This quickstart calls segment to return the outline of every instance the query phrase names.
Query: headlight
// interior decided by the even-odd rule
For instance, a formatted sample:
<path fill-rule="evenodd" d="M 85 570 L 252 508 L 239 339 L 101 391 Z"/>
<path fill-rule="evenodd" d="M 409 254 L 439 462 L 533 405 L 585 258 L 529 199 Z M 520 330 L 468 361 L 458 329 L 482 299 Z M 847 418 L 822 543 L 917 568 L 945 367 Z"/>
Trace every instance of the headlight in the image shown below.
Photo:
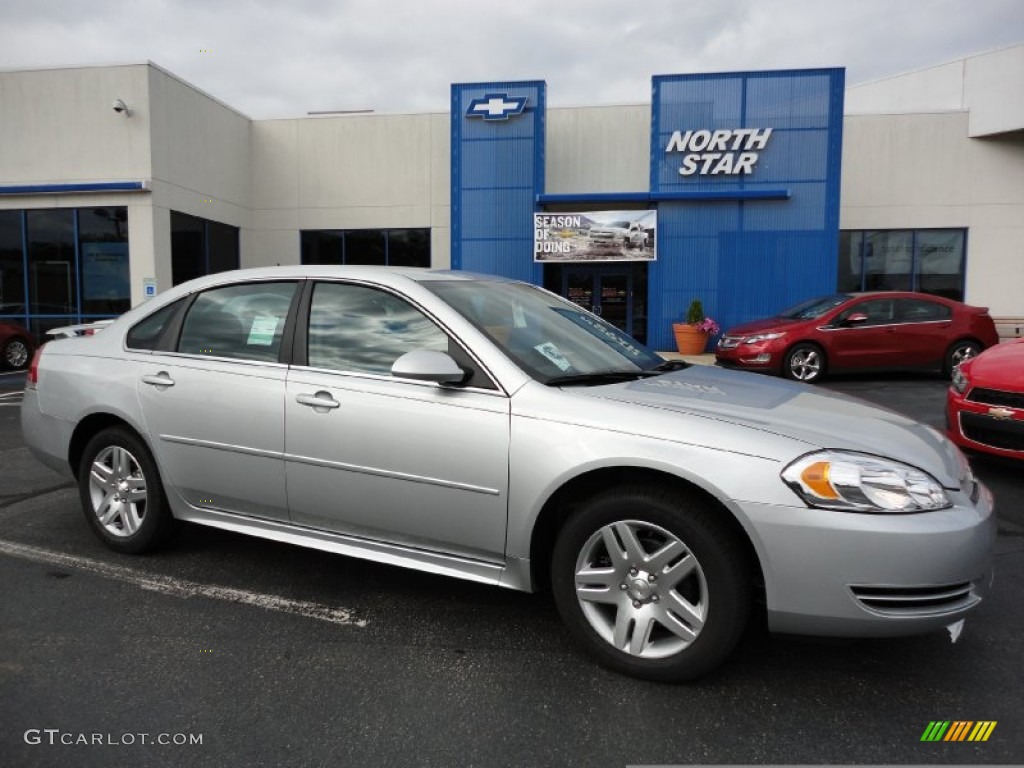
<path fill-rule="evenodd" d="M 774 332 L 768 333 L 757 334 L 747 337 L 744 341 L 744 343 L 749 344 L 781 338 L 785 335 L 785 332 Z"/>
<path fill-rule="evenodd" d="M 883 512 L 906 513 L 942 509 L 952 505 L 941 485 L 929 475 L 913 467 L 891 460 L 868 455 L 833 451 L 823 451 L 805 456 L 792 463 L 782 472 L 781 477 L 809 506 L 836 510 L 879 513 Z"/>
<path fill-rule="evenodd" d="M 951 380 L 951 387 L 959 394 L 963 394 L 969 386 L 969 377 L 962 370 L 960 366 L 954 368 Z"/>

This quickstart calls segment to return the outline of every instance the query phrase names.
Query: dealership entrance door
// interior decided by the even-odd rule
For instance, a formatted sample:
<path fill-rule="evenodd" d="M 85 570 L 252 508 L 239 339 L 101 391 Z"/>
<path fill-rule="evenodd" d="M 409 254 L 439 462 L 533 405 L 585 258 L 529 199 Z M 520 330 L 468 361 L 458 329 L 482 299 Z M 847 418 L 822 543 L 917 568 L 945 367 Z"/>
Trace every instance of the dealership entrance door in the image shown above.
<path fill-rule="evenodd" d="M 646 339 L 647 263 L 630 262 L 619 264 L 579 264 L 545 265 L 545 286 L 604 319 L 642 343 Z"/>

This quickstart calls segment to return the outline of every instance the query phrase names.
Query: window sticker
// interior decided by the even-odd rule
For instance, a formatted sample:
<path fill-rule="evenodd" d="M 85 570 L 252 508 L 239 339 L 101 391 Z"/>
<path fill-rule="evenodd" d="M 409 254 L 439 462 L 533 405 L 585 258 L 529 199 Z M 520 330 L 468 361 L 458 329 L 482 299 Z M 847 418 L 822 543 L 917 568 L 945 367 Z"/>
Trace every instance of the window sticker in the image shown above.
<path fill-rule="evenodd" d="M 572 367 L 570 362 L 565 358 L 554 344 L 547 342 L 536 346 L 535 345 L 534 349 L 557 366 L 560 370 L 564 372 L 568 370 Z"/>
<path fill-rule="evenodd" d="M 514 327 L 519 328 L 525 328 L 527 324 L 526 322 L 525 313 L 521 305 L 516 305 L 513 309 L 513 319 Z"/>
<path fill-rule="evenodd" d="M 260 316 L 253 319 L 247 342 L 248 345 L 268 346 L 272 345 L 279 319 L 271 316 Z"/>

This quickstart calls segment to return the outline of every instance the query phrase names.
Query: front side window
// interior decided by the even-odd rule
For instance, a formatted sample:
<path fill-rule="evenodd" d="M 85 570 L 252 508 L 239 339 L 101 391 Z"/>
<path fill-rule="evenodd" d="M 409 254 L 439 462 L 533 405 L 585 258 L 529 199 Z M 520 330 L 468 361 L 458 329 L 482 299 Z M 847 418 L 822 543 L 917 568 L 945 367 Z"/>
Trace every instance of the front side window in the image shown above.
<path fill-rule="evenodd" d="M 336 283 L 320 283 L 315 286 L 311 301 L 308 336 L 308 364 L 312 367 L 339 371 L 390 375 L 392 364 L 405 353 L 419 349 L 449 352 L 448 335 L 417 309 L 402 299 L 387 292 L 365 286 Z"/>
<path fill-rule="evenodd" d="M 178 347 L 179 353 L 267 362 L 278 362 L 288 313 L 296 287 L 294 282 L 262 282 L 227 286 L 206 291 L 199 295 L 189 309 L 184 321 Z"/>
<path fill-rule="evenodd" d="M 895 305 L 894 299 L 881 298 L 860 302 L 841 313 L 836 319 L 836 324 L 843 324 L 853 315 L 865 315 L 868 319 L 855 327 L 861 327 L 892 324 L 896 322 Z"/>
<path fill-rule="evenodd" d="M 545 383 L 555 384 L 580 377 L 604 375 L 631 375 L 655 370 L 666 361 L 614 326 L 569 301 L 529 285 L 508 281 L 446 280 L 422 282 L 423 286 L 440 297 L 485 334 L 529 375 Z"/>

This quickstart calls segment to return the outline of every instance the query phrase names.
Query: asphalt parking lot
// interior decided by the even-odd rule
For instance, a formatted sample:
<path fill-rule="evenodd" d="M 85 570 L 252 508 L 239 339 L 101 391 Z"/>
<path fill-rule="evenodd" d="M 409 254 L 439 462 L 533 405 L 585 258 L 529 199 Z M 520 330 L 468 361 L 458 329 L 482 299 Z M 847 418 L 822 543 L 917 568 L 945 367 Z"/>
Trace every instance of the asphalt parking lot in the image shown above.
<path fill-rule="evenodd" d="M 168 549 L 148 557 L 121 556 L 104 548 L 85 526 L 75 488 L 28 456 L 18 426 L 19 375 L 0 376 L 0 692 L 0 765 L 142 766 L 311 765 L 481 766 L 748 763 L 1020 764 L 1024 755 L 1024 518 L 1024 471 L 1010 463 L 974 459 L 975 470 L 994 492 L 1000 520 L 995 589 L 953 645 L 945 633 L 888 641 L 840 642 L 768 636 L 754 629 L 718 674 L 687 686 L 656 685 L 608 673 L 575 651 L 548 595 L 526 595 L 210 530 L 189 527 Z M 945 383 L 934 377 L 831 380 L 825 386 L 869 399 L 941 428 Z M 932 720 L 997 721 L 987 742 L 921 742 L 922 732 Z"/>

